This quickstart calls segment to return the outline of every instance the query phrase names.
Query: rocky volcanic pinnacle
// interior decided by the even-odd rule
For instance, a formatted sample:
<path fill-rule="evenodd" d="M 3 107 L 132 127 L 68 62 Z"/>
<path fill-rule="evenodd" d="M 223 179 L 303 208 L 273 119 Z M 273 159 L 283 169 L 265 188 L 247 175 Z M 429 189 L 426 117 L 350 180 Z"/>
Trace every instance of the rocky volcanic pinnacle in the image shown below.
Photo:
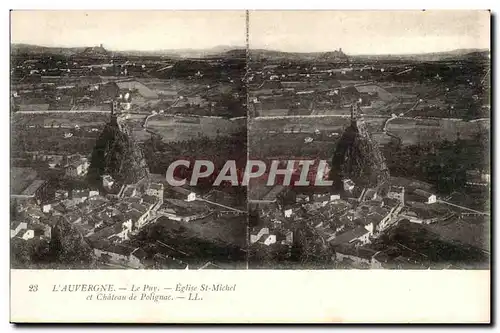
<path fill-rule="evenodd" d="M 357 184 L 364 186 L 374 187 L 384 182 L 389 179 L 389 171 L 386 165 L 385 159 L 377 144 L 372 138 L 365 125 L 364 120 L 352 118 L 350 126 L 344 131 L 336 148 L 332 161 L 332 166 L 330 174 L 330 179 L 334 181 L 334 186 L 342 186 L 342 179 L 348 178 L 353 180 Z"/>
<path fill-rule="evenodd" d="M 120 126 L 116 116 L 112 116 L 110 122 L 106 124 L 97 141 L 92 153 L 88 175 L 90 183 L 99 183 L 102 175 L 111 175 L 116 181 L 127 184 L 135 183 L 148 175 L 148 168 L 141 149 L 133 139 L 128 131 L 124 129 Z"/>

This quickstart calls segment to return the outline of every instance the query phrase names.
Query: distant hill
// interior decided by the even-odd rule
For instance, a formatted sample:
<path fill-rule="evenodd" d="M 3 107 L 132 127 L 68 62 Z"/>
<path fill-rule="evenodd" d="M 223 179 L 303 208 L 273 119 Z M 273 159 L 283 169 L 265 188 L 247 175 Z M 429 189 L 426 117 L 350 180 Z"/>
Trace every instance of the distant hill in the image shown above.
<path fill-rule="evenodd" d="M 389 60 L 426 61 L 448 61 L 471 60 L 488 60 L 490 56 L 490 50 L 486 49 L 458 49 L 450 51 L 416 54 L 350 55 L 346 55 L 341 49 L 327 52 L 290 52 L 262 49 L 251 49 L 249 52 L 251 59 L 255 61 L 266 60 L 303 60 L 331 62 L 366 61 Z M 119 51 L 108 51 L 101 46 L 91 47 L 50 47 L 26 44 L 17 44 L 13 43 L 11 46 L 11 55 L 43 55 L 52 54 L 68 56 L 78 55 L 99 56 L 103 56 L 107 54 L 110 56 L 146 56 L 176 58 L 197 58 L 220 57 L 246 57 L 246 51 L 244 46 L 234 46 L 222 45 L 207 49 L 166 49 L 150 51 L 131 50 Z"/>
<path fill-rule="evenodd" d="M 450 51 L 418 54 L 406 54 L 358 55 L 346 55 L 342 50 L 327 52 L 313 52 L 307 53 L 275 51 L 277 50 L 252 49 L 250 52 L 251 59 L 255 61 L 265 60 L 310 60 L 332 62 L 363 61 L 401 60 L 414 61 L 443 61 L 476 60 L 488 60 L 490 55 L 490 51 L 486 49 L 459 49 Z"/>
<path fill-rule="evenodd" d="M 351 56 L 356 60 L 398 60 L 421 61 L 446 61 L 485 60 L 489 59 L 490 53 L 489 49 L 455 49 L 457 50 L 439 52 L 416 54 L 396 54 L 374 55 L 361 55 Z"/>
<path fill-rule="evenodd" d="M 158 56 L 174 58 L 200 58 L 218 56 L 232 56 L 236 55 L 236 52 L 241 52 L 245 53 L 245 48 L 236 46 L 226 46 L 222 45 L 220 46 L 216 46 L 212 48 L 206 49 L 165 49 L 150 51 L 143 51 L 133 50 L 117 51 L 114 53 L 121 55 L 146 56 Z"/>
<path fill-rule="evenodd" d="M 347 55 L 341 49 L 331 52 L 326 52 L 318 56 L 317 60 L 332 61 L 338 61 L 347 62 L 349 59 Z"/>
<path fill-rule="evenodd" d="M 250 55 L 251 59 L 257 61 L 266 59 L 269 60 L 307 60 L 335 62 L 348 62 L 349 58 L 341 49 L 333 51 L 325 52 L 312 52 L 308 53 L 294 52 L 287 52 L 271 50 L 259 49 L 250 49 Z"/>
<path fill-rule="evenodd" d="M 215 56 L 240 56 L 246 52 L 244 46 L 232 46 L 222 45 L 207 49 L 169 49 L 146 51 L 136 50 L 110 51 L 106 50 L 102 45 L 91 47 L 51 47 L 26 44 L 19 44 L 13 43 L 11 46 L 11 55 L 19 55 L 23 54 L 28 55 L 53 55 L 76 56 L 101 57 L 122 55 L 120 56 L 153 56 L 175 58 L 199 58 Z"/>
<path fill-rule="evenodd" d="M 87 48 L 83 47 L 74 47 L 70 48 L 62 47 L 50 47 L 42 46 L 27 44 L 17 44 L 13 43 L 15 44 L 11 44 L 11 55 L 19 55 L 23 54 L 30 55 L 34 55 L 55 54 L 59 55 L 70 56 L 82 52 Z"/>
<path fill-rule="evenodd" d="M 488 50 L 468 50 L 468 52 L 464 53 L 455 54 L 451 54 L 444 56 L 443 60 L 485 60 L 490 59 L 490 51 Z"/>
<path fill-rule="evenodd" d="M 74 55 L 80 57 L 99 58 L 106 58 L 110 57 L 110 53 L 104 48 L 102 44 L 100 46 L 90 47 L 85 48 L 82 52 L 81 52 Z"/>
<path fill-rule="evenodd" d="M 246 52 L 245 48 L 239 48 L 237 49 L 231 49 L 224 52 L 223 55 L 226 56 L 236 58 L 246 58 Z M 217 56 L 215 54 L 211 56 Z M 223 54 L 218 54 L 219 56 Z"/>

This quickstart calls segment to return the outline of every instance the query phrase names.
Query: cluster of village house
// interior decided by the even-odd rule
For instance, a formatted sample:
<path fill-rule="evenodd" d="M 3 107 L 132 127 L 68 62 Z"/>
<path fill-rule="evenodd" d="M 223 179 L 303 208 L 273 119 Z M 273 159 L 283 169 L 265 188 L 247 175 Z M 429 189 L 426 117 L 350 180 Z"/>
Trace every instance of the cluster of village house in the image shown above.
<path fill-rule="evenodd" d="M 59 216 L 74 225 L 92 246 L 97 257 L 125 266 L 140 268 L 145 255 L 142 249 L 124 244 L 130 236 L 146 224 L 161 216 L 177 221 L 188 222 L 205 217 L 216 211 L 199 202 L 197 194 L 188 187 L 166 187 L 159 174 L 156 181 L 145 179 L 133 184 L 119 186 L 108 174 L 101 178 L 104 193 L 90 189 L 56 190 L 54 199 L 48 203 L 42 199 L 46 182 L 35 178 L 21 193 L 10 195 L 17 201 L 16 208 L 19 218 L 11 222 L 11 238 L 24 241 L 35 239 L 50 239 L 52 229 Z M 347 179 L 344 183 L 344 189 L 350 196 L 342 198 L 338 194 L 322 193 L 309 195 L 297 194 L 295 204 L 278 205 L 276 200 L 267 200 L 263 206 L 259 205 L 262 223 L 250 235 L 250 244 L 265 246 L 284 246 L 291 247 L 294 241 L 293 222 L 305 223 L 316 230 L 330 246 L 334 247 L 338 261 L 348 258 L 377 268 L 383 260 L 384 254 L 371 251 L 366 245 L 391 225 L 404 218 L 415 223 L 432 223 L 444 218 L 450 214 L 436 215 L 426 214 L 426 209 L 437 202 L 435 195 L 419 189 L 414 189 L 407 195 L 403 186 L 389 186 L 386 192 L 369 188 L 356 192 L 355 184 Z M 74 156 L 67 164 L 80 166 L 83 158 Z M 273 192 L 274 199 L 283 187 L 278 185 Z M 162 259 L 179 264 L 177 259 L 167 257 Z M 405 200 L 409 197 L 420 202 Z M 81 174 L 86 174 L 86 168 Z"/>
<path fill-rule="evenodd" d="M 82 189 L 74 189 L 70 191 L 61 189 L 56 190 L 54 199 L 48 201 L 43 199 L 45 193 L 41 190 L 46 182 L 39 180 L 33 181 L 23 193 L 29 190 L 32 195 L 11 195 L 15 199 L 17 218 L 11 222 L 11 238 L 20 241 L 27 241 L 40 239 L 50 240 L 52 228 L 60 218 L 73 225 L 92 247 L 94 252 L 95 256 L 111 263 L 136 268 L 143 267 L 143 261 L 145 254 L 142 249 L 131 246 L 126 242 L 132 234 L 137 233 L 143 226 L 161 216 L 177 221 L 188 222 L 208 216 L 215 211 L 207 206 L 196 201 L 198 195 L 188 187 L 169 187 L 164 200 L 165 184 L 159 175 L 153 175 L 134 184 L 120 185 L 109 175 L 103 175 L 102 180 L 102 190 Z M 179 262 L 176 258 L 165 256 L 164 260 L 174 263 Z M 30 190 L 31 186 L 36 190 Z"/>
<path fill-rule="evenodd" d="M 42 154 L 37 152 L 31 154 L 33 161 L 38 161 L 46 163 L 50 169 L 63 169 L 66 177 L 75 178 L 82 177 L 86 175 L 88 171 L 90 164 L 87 157 L 83 156 L 79 154 L 66 155 Z"/>
<path fill-rule="evenodd" d="M 254 227 L 250 235 L 250 243 L 254 246 L 266 247 L 275 246 L 286 246 L 291 247 L 293 243 L 293 229 L 297 222 L 301 225 L 306 224 L 317 231 L 330 247 L 335 248 L 336 260 L 342 261 L 347 258 L 351 260 L 354 266 L 360 266 L 378 268 L 387 260 L 387 256 L 382 252 L 373 250 L 367 245 L 389 227 L 403 219 L 407 219 L 411 222 L 423 224 L 432 223 L 448 217 L 450 213 L 424 218 L 418 215 L 422 211 L 426 212 L 437 202 L 435 194 L 419 189 L 413 189 L 405 195 L 405 186 L 388 186 L 385 191 L 372 188 L 366 188 L 356 192 L 354 183 L 350 180 L 344 180 L 344 192 L 351 195 L 341 198 L 340 194 L 322 193 L 305 195 L 300 193 L 296 195 L 295 203 L 280 205 L 276 201 L 272 203 L 268 201 L 263 205 L 259 203 L 260 219 L 259 226 Z M 423 207 L 419 212 L 415 207 Z M 405 200 L 409 198 L 416 201 Z"/>
<path fill-rule="evenodd" d="M 32 239 L 38 236 L 42 238 L 50 238 L 50 231 L 40 234 L 35 231 L 39 229 L 50 230 L 61 216 L 69 223 L 75 226 L 81 235 L 85 237 L 94 248 L 95 255 L 99 256 L 109 248 L 129 238 L 130 233 L 139 229 L 148 221 L 163 202 L 163 184 L 156 183 L 140 184 L 146 187 L 144 192 L 139 192 L 136 185 L 122 186 L 119 192 L 115 194 L 101 195 L 98 190 L 76 189 L 69 191 L 60 189 L 55 192 L 55 197 L 52 201 L 38 204 L 37 202 L 29 201 L 20 202 L 16 206 L 19 215 L 23 217 L 21 221 L 12 221 L 11 238 L 20 236 L 24 240 Z M 110 176 L 103 176 L 103 183 L 107 189 L 111 189 L 114 183 Z M 133 263 L 133 256 L 131 252 L 130 257 Z"/>

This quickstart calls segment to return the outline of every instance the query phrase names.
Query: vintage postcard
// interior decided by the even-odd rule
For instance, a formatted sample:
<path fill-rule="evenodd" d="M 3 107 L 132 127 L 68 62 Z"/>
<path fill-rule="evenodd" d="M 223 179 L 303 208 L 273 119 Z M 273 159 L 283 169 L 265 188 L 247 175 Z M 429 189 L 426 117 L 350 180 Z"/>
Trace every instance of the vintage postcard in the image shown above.
<path fill-rule="evenodd" d="M 409 323 L 490 323 L 491 209 L 490 112 L 491 86 L 490 33 L 491 13 L 486 10 L 450 11 L 69 11 L 11 10 L 10 71 L 10 212 L 11 322 L 18 323 Z"/>

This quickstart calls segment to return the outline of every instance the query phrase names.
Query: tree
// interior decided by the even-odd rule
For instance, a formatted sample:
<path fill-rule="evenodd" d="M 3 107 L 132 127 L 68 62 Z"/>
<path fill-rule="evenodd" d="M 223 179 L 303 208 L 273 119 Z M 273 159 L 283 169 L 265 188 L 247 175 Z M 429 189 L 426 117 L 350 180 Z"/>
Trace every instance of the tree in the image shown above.
<path fill-rule="evenodd" d="M 334 268 L 333 256 L 334 257 L 336 253 L 313 228 L 307 225 L 301 225 L 296 231 L 294 237 L 294 244 L 292 247 L 292 258 L 299 263 L 302 268 L 323 269 Z"/>
<path fill-rule="evenodd" d="M 94 261 L 94 259 L 91 247 L 87 244 L 78 230 L 67 222 L 61 217 L 53 228 L 52 233 L 52 238 L 50 244 L 50 255 L 55 263 L 62 264 L 67 268 L 88 268 Z"/>
<path fill-rule="evenodd" d="M 24 268 L 28 267 L 31 262 L 31 250 L 28 244 L 28 242 L 24 241 L 17 241 L 11 240 L 11 253 L 10 251 L 11 259 L 11 268 Z"/>

